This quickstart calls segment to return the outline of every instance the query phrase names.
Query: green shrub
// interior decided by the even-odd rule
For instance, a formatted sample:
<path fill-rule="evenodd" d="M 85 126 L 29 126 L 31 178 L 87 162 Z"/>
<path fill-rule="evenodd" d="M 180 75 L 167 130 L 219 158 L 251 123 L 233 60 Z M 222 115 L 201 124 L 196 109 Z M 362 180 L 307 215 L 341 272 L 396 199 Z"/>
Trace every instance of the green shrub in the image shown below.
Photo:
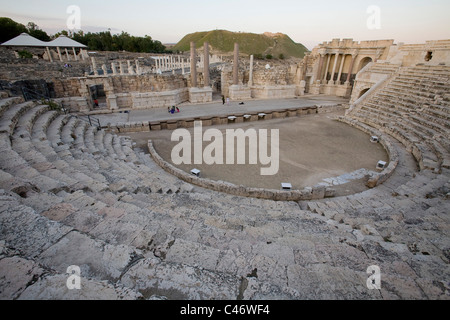
<path fill-rule="evenodd" d="M 42 105 L 46 105 L 50 106 L 51 110 L 60 110 L 62 109 L 60 105 L 57 103 L 53 101 L 49 100 L 41 99 L 41 103 Z"/>
<path fill-rule="evenodd" d="M 19 57 L 23 59 L 29 59 L 33 58 L 32 52 L 31 54 L 29 51 L 25 50 L 20 50 L 22 51 L 18 51 Z"/>
<path fill-rule="evenodd" d="M 267 54 L 266 57 L 266 59 L 270 59 L 269 60 L 273 59 L 273 56 L 271 54 Z"/>

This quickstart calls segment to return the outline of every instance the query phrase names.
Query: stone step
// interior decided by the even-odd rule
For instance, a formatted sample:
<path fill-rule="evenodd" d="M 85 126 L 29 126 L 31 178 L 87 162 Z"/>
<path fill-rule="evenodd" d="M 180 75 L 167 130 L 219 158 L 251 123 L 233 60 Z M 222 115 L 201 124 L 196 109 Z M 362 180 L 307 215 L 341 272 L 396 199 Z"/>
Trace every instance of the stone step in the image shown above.
<path fill-rule="evenodd" d="M 12 106 L 23 103 L 24 101 L 23 97 L 12 97 L 8 98 L 4 98 L 0 99 L 0 116 L 4 116 L 2 115 Z"/>
<path fill-rule="evenodd" d="M 8 108 L 3 114 L 0 120 L 0 132 L 5 132 L 11 135 L 13 134 L 16 124 L 22 115 L 35 106 L 35 102 L 25 102 L 20 104 L 14 105 Z"/>
<path fill-rule="evenodd" d="M 39 105 L 31 109 L 20 118 L 17 123 L 16 126 L 14 134 L 16 135 L 16 134 L 24 137 L 31 138 L 31 132 L 35 122 L 37 118 L 41 115 L 50 110 L 50 107 L 46 105 Z"/>

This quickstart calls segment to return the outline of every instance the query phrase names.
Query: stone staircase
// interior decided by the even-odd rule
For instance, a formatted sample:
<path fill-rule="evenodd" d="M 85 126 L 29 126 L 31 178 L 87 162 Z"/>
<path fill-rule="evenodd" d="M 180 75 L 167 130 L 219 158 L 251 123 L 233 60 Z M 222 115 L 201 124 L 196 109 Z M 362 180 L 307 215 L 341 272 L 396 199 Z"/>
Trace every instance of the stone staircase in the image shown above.
<path fill-rule="evenodd" d="M 450 145 L 449 141 L 450 131 L 450 99 L 448 94 L 450 87 L 450 68 L 443 66 L 428 67 L 422 66 L 404 68 L 394 76 L 389 85 L 380 90 L 352 111 L 348 116 L 389 134 L 403 143 L 410 152 L 414 155 L 418 162 L 421 170 L 427 169 L 441 172 L 443 168 L 450 169 Z"/>
<path fill-rule="evenodd" d="M 364 194 L 328 202 L 295 203 L 243 198 L 193 187 L 168 174 L 156 165 L 149 156 L 134 148 L 131 140 L 90 126 L 76 117 L 62 114 L 36 102 L 25 103 L 18 98 L 3 98 L 0 102 L 0 148 L 0 299 L 157 299 L 162 297 L 178 299 L 351 299 L 448 298 L 448 288 L 443 279 L 448 279 L 448 217 L 442 213 L 445 203 L 440 192 L 449 187 L 447 175 L 435 177 L 417 176 L 415 183 L 425 181 L 431 198 L 426 201 L 427 209 L 418 209 L 417 213 L 427 212 L 427 221 L 440 237 L 437 242 L 421 241 L 410 236 L 406 245 L 401 236 L 422 226 L 419 222 L 397 235 L 392 234 L 392 220 L 396 220 L 395 229 L 409 226 L 402 217 L 393 217 L 414 185 L 402 184 L 396 187 L 397 197 L 385 197 L 393 191 L 377 187 Z M 382 290 L 368 290 L 366 269 L 372 265 L 380 265 L 389 280 Z M 68 266 L 76 265 L 81 268 L 82 290 L 69 290 L 66 285 Z M 422 202 L 423 194 L 418 194 L 406 208 L 413 208 Z M 417 252 L 407 249 L 415 243 Z M 435 219 L 441 219 L 444 223 L 438 226 Z M 379 195 L 387 200 L 377 202 Z M 427 233 L 412 233 L 422 236 Z"/>

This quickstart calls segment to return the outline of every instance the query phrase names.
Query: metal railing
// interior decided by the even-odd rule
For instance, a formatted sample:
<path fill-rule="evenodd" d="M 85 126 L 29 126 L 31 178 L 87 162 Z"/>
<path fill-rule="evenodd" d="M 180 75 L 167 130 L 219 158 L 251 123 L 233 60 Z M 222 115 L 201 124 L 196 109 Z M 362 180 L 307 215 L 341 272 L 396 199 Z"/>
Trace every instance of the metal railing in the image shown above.
<path fill-rule="evenodd" d="M 76 117 L 81 120 L 87 122 L 91 126 L 96 126 L 100 131 L 101 127 L 101 124 L 99 119 L 88 114 L 78 111 L 76 111 L 70 108 L 62 106 L 62 103 L 58 102 L 43 94 L 37 92 L 25 87 L 22 87 L 22 91 L 25 101 L 38 100 L 43 104 L 49 105 L 52 110 L 58 110 Z"/>

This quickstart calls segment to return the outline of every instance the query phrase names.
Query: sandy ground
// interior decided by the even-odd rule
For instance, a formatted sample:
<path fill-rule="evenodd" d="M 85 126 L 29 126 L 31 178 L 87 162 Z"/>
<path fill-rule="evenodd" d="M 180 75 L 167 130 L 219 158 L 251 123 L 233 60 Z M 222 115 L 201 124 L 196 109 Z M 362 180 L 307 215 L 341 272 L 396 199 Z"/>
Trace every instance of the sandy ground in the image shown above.
<path fill-rule="evenodd" d="M 293 189 L 302 189 L 308 186 L 313 186 L 327 178 L 335 177 L 364 168 L 373 171 L 380 160 L 388 161 L 388 155 L 381 145 L 371 143 L 369 135 L 332 119 L 335 114 L 319 114 L 300 117 L 270 120 L 209 127 L 203 127 L 203 131 L 213 128 L 221 130 L 225 134 L 225 130 L 242 128 L 244 131 L 250 128 L 259 129 L 279 129 L 280 137 L 280 143 L 279 172 L 273 176 L 261 176 L 260 171 L 261 166 L 259 160 L 257 165 L 205 165 L 179 165 L 178 167 L 188 172 L 195 168 L 201 170 L 201 177 L 231 182 L 235 184 L 261 188 L 280 189 L 282 182 L 292 183 Z M 153 140 L 156 151 L 167 161 L 172 163 L 171 156 L 173 147 L 180 142 L 171 142 L 172 131 L 165 130 L 143 133 L 125 134 L 132 138 L 140 148 L 147 151 L 147 143 L 149 139 Z M 356 180 L 338 188 L 340 194 L 348 194 L 365 190 L 364 180 Z M 204 142 L 203 147 L 209 146 L 210 142 Z M 193 129 L 190 129 L 191 134 L 193 138 Z"/>

